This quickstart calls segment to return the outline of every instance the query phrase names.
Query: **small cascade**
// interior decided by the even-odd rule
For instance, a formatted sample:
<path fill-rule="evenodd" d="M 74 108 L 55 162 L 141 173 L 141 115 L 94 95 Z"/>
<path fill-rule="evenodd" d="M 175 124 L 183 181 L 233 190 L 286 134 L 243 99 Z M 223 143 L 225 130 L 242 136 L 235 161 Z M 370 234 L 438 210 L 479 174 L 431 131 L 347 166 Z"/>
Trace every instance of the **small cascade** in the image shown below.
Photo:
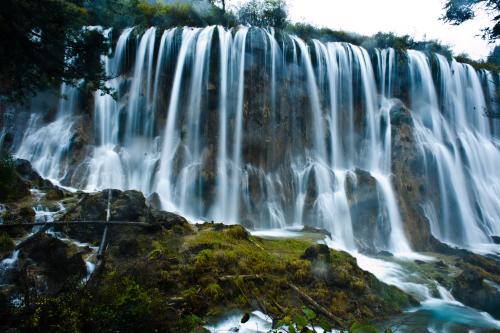
<path fill-rule="evenodd" d="M 10 270 L 15 266 L 18 260 L 20 250 L 17 250 L 12 252 L 12 254 L 8 257 L 0 261 L 0 286 L 6 283 L 7 273 Z"/>
<path fill-rule="evenodd" d="M 39 114 L 33 113 L 30 118 L 19 149 L 14 155 L 18 158 L 30 160 L 32 164 L 41 175 L 57 183 L 61 182 L 67 175 L 69 164 L 68 160 L 73 136 L 73 116 L 76 111 L 78 100 L 78 88 L 69 86 L 65 83 L 61 84 L 59 103 L 56 116 L 54 121 L 45 126 L 41 126 L 42 118 Z"/>

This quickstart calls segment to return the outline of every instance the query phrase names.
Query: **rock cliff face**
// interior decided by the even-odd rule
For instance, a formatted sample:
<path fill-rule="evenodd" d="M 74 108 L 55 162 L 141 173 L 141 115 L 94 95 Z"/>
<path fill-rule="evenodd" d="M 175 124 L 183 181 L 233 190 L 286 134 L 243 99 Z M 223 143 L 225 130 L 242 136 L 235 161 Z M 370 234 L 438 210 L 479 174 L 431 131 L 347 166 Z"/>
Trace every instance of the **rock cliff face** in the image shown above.
<path fill-rule="evenodd" d="M 425 171 L 424 156 L 417 143 L 410 110 L 400 103 L 398 103 L 390 110 L 392 139 L 391 154 L 393 181 L 394 186 L 398 199 L 399 207 L 405 227 L 406 234 L 415 249 L 421 250 L 427 250 L 431 249 L 431 238 L 430 225 L 423 208 L 429 197 L 428 193 L 432 193 L 432 188 L 425 178 Z"/>

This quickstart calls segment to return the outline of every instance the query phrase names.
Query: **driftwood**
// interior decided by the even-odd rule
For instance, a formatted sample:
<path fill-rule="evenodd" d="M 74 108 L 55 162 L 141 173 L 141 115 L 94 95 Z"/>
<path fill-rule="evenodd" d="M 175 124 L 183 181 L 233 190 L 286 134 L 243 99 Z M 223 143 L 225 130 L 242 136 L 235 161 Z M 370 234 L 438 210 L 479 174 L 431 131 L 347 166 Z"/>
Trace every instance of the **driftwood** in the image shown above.
<path fill-rule="evenodd" d="M 15 246 L 15 250 L 18 250 L 35 240 L 47 231 L 47 230 L 51 227 L 46 224 L 48 223 L 43 223 L 44 226 L 39 230 L 27 238 L 25 239 Z"/>
<path fill-rule="evenodd" d="M 233 280 L 239 278 L 243 279 L 243 280 L 262 279 L 262 276 L 258 274 L 254 274 L 252 275 L 228 275 L 222 276 L 218 278 L 221 281 L 226 281 Z"/>
<path fill-rule="evenodd" d="M 341 319 L 334 315 L 325 308 L 312 299 L 312 298 L 303 292 L 295 285 L 291 283 L 289 283 L 289 285 L 302 299 L 308 303 L 310 307 L 318 313 L 319 313 L 331 320 L 342 328 L 345 328 L 346 326 L 342 319 Z"/>

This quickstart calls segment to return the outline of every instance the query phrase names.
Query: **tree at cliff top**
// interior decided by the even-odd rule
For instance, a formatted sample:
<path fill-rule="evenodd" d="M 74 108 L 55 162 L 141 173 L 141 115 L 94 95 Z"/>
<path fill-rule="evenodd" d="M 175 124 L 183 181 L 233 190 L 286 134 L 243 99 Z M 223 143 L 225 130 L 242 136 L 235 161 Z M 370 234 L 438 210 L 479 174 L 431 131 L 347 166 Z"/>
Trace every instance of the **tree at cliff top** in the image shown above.
<path fill-rule="evenodd" d="M 288 19 L 288 7 L 285 0 L 249 0 L 240 7 L 238 11 L 238 16 L 241 23 L 254 26 L 267 27 L 283 28 L 287 25 Z"/>
<path fill-rule="evenodd" d="M 444 6 L 445 12 L 442 19 L 446 22 L 457 25 L 461 24 L 466 21 L 474 18 L 479 10 L 483 10 L 494 15 L 492 21 L 492 26 L 483 29 L 483 38 L 493 42 L 500 37 L 500 1 L 496 0 L 448 0 Z"/>
<path fill-rule="evenodd" d="M 497 45 L 491 52 L 488 57 L 487 60 L 488 62 L 498 66 L 500 66 L 500 45 Z"/>
<path fill-rule="evenodd" d="M 108 49 L 102 34 L 93 29 L 86 28 L 88 14 L 83 5 L 83 0 L 3 0 L 0 9 L 0 81 L 0 95 L 11 101 L 21 101 L 38 91 L 50 88 L 64 82 L 74 85 L 81 81 L 91 91 L 99 88 L 104 90 L 105 75 L 100 60 L 100 55 Z"/>

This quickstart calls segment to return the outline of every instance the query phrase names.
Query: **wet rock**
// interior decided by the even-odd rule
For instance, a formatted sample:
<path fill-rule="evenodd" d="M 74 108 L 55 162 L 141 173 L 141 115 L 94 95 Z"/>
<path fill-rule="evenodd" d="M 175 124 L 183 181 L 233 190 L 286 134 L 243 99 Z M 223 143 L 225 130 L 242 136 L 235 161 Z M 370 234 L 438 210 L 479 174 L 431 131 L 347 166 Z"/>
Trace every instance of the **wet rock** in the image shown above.
<path fill-rule="evenodd" d="M 380 256 L 391 257 L 395 256 L 390 252 L 385 250 L 381 251 L 380 250 L 377 254 Z"/>
<path fill-rule="evenodd" d="M 447 266 L 444 262 L 440 260 L 440 261 L 435 262 L 435 266 L 439 268 L 446 268 Z"/>
<path fill-rule="evenodd" d="M 321 234 L 327 236 L 331 238 L 331 233 L 328 231 L 327 230 L 314 227 L 310 226 L 305 226 L 302 228 L 302 232 L 314 233 Z"/>
<path fill-rule="evenodd" d="M 189 223 L 185 218 L 181 216 L 174 213 L 152 209 L 150 213 L 150 218 L 149 222 L 153 224 L 161 224 L 164 228 L 168 229 L 172 229 L 176 228 L 181 229 L 185 229 L 186 231 L 190 230 Z"/>
<path fill-rule="evenodd" d="M 453 279 L 451 291 L 454 297 L 461 302 L 469 306 L 488 312 L 496 318 L 500 318 L 500 264 L 497 258 L 490 258 L 469 252 L 465 250 L 457 250 L 455 255 L 460 256 L 457 265 L 463 272 Z"/>
<path fill-rule="evenodd" d="M 241 323 L 245 323 L 249 321 L 248 320 L 250 319 L 250 314 L 247 312 L 245 312 L 240 321 Z"/>
<path fill-rule="evenodd" d="M 353 173 L 348 176 L 346 180 L 346 191 L 349 204 L 354 236 L 359 248 L 364 252 L 374 253 L 378 252 L 377 249 L 385 247 L 390 231 L 390 225 L 386 216 L 384 216 L 382 207 L 379 204 L 379 196 L 376 179 L 368 172 L 357 168 Z"/>
<path fill-rule="evenodd" d="M 47 235 L 43 235 L 22 249 L 22 257 L 25 264 L 29 266 L 28 272 L 32 272 L 38 275 L 42 275 L 47 287 L 47 292 L 51 294 L 57 293 L 67 283 L 72 283 L 76 280 L 80 280 L 86 275 L 86 266 L 81 254 L 71 246 L 56 238 Z"/>
<path fill-rule="evenodd" d="M 21 222 L 34 222 L 36 213 L 35 212 L 30 206 L 21 206 L 17 212 L 18 217 L 19 216 Z"/>
<path fill-rule="evenodd" d="M 30 186 L 38 189 L 47 190 L 51 190 L 57 188 L 48 180 L 43 178 L 33 169 L 31 164 L 29 161 L 22 159 L 15 159 L 15 167 L 16 171 L 22 179 L 23 181 L 27 182 Z"/>
<path fill-rule="evenodd" d="M 493 284 L 487 282 L 492 281 L 487 278 L 496 280 L 495 284 L 500 280 L 492 276 L 479 267 L 468 264 L 466 264 L 460 267 L 464 270 L 454 281 L 452 291 L 455 298 L 463 303 L 475 308 L 486 311 L 498 319 L 500 316 L 500 290 Z"/>
<path fill-rule="evenodd" d="M 85 185 L 80 183 L 82 179 L 87 179 L 83 177 L 87 171 L 88 172 L 85 161 L 91 153 L 91 146 L 94 142 L 92 131 L 92 127 L 87 125 L 93 121 L 88 114 L 83 114 L 74 118 L 73 132 L 73 136 L 71 139 L 71 145 L 70 149 L 71 153 L 67 159 L 68 168 L 65 179 L 61 180 L 63 184 L 75 187 L 83 188 Z"/>
<path fill-rule="evenodd" d="M 492 241 L 496 244 L 500 244 L 500 236 L 491 236 Z"/>
<path fill-rule="evenodd" d="M 147 199 L 147 205 L 152 208 L 159 210 L 161 209 L 161 201 L 158 193 L 157 192 L 153 192 Z"/>
<path fill-rule="evenodd" d="M 158 228 L 162 227 L 168 229 L 176 228 L 181 232 L 186 233 L 190 231 L 189 223 L 186 219 L 176 214 L 158 210 L 147 206 L 146 201 L 142 193 L 134 190 L 125 191 L 115 190 L 105 190 L 95 193 L 79 193 L 77 196 L 77 202 L 62 216 L 61 220 L 66 221 L 98 221 L 105 222 L 107 217 L 108 201 L 110 201 L 110 221 L 151 223 L 151 230 L 155 229 L 155 224 Z M 60 227 L 71 236 L 75 238 L 83 241 L 96 243 L 100 241 L 104 227 L 94 223 L 93 225 Z M 134 232 L 131 228 L 113 227 L 113 233 L 109 236 L 112 238 L 119 234 Z"/>
<path fill-rule="evenodd" d="M 64 191 L 57 187 L 54 187 L 54 188 L 47 190 L 45 198 L 48 200 L 59 200 L 63 199 L 65 195 Z"/>
<path fill-rule="evenodd" d="M 141 192 L 133 190 L 112 193 L 117 197 L 111 197 L 111 216 L 110 220 L 121 221 L 144 221 L 147 213 L 147 208 L 144 196 Z"/>
<path fill-rule="evenodd" d="M 41 190 L 45 193 L 45 199 L 50 200 L 60 200 L 64 198 L 66 191 L 62 189 L 55 185 L 50 181 L 41 177 L 33 168 L 30 162 L 26 160 L 22 159 L 15 159 L 15 166 L 16 174 L 24 184 L 27 189 L 27 193 L 30 194 L 29 189 L 32 188 L 36 189 Z"/>
<path fill-rule="evenodd" d="M 323 244 L 319 244 L 307 248 L 304 253 L 301 257 L 302 259 L 306 259 L 310 261 L 319 260 L 326 262 L 330 262 L 330 249 L 327 245 Z"/>

